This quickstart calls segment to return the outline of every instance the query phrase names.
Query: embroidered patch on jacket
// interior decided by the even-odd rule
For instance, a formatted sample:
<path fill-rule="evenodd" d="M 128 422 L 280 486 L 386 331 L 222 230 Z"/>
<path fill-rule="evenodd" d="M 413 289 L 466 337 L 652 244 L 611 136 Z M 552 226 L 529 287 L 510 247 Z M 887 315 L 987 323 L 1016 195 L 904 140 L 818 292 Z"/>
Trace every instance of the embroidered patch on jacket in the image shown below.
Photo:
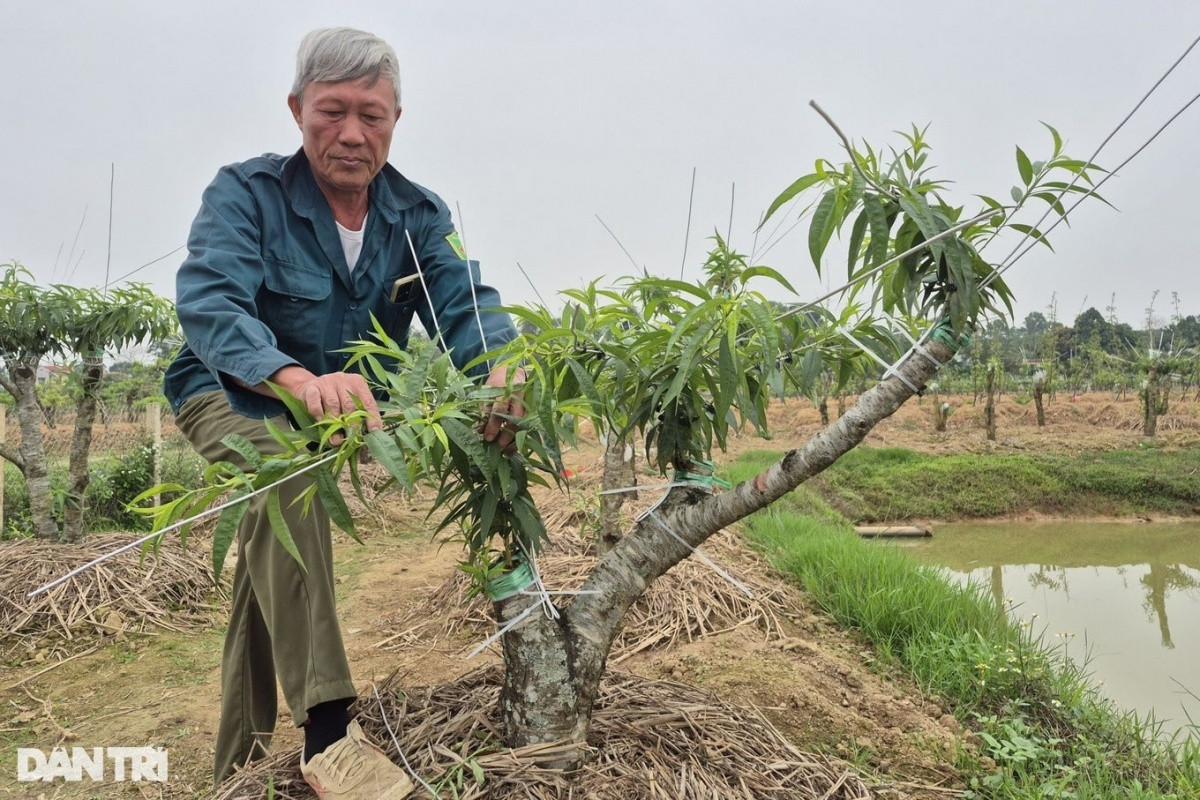
<path fill-rule="evenodd" d="M 465 260 L 467 257 L 464 245 L 457 231 L 455 231 L 445 237 L 447 242 L 455 253 L 458 258 Z"/>

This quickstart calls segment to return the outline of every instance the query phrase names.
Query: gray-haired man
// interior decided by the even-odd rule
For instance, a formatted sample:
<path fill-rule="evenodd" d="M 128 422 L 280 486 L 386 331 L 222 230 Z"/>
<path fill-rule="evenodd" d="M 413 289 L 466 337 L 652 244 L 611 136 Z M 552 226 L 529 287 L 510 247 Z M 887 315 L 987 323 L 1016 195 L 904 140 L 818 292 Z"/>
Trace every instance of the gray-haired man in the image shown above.
<path fill-rule="evenodd" d="M 415 314 L 432 335 L 438 331 L 460 368 L 481 353 L 516 336 L 508 317 L 488 310 L 500 305 L 497 292 L 479 282 L 478 264 L 467 261 L 444 201 L 405 178 L 387 163 L 393 129 L 401 114 L 398 68 L 394 50 L 378 37 L 351 28 L 312 31 L 301 43 L 289 107 L 302 133 L 303 147 L 291 156 L 268 155 L 222 168 L 206 192 L 189 237 L 189 254 L 177 275 L 177 309 L 187 342 L 167 372 L 164 385 L 180 429 L 207 460 L 241 460 L 221 439 L 240 432 L 267 453 L 278 447 L 263 425 L 264 417 L 283 423 L 284 410 L 268 381 L 302 399 L 317 418 L 366 407 L 379 427 L 377 405 L 360 373 L 343 371 L 348 356 L 337 351 L 369 332 L 372 315 L 403 342 Z M 277 676 L 296 724 L 306 727 L 302 772 L 321 798 L 344 800 L 397 800 L 414 788 L 406 775 L 367 741 L 347 710 L 357 693 L 352 682 L 335 613 L 329 519 L 320 509 L 304 517 L 290 502 L 306 485 L 300 477 L 284 485 L 281 500 L 307 572 L 275 541 L 263 502 L 252 504 L 241 524 L 231 612 L 222 665 L 222 714 L 216 749 L 215 778 L 219 784 L 238 766 L 264 754 L 275 725 Z M 503 416 L 523 414 L 518 399 L 494 406 L 483 436 L 507 448 L 512 442 Z M 503 385 L 506 376 L 498 371 L 487 376 L 488 384 Z M 423 279 L 406 281 L 420 269 Z"/>

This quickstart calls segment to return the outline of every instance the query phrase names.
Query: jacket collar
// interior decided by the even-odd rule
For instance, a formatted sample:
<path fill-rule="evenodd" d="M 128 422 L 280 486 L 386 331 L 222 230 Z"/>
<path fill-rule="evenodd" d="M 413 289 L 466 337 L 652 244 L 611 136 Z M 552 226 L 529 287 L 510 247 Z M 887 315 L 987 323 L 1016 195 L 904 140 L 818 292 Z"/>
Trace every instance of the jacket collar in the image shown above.
<path fill-rule="evenodd" d="M 281 177 L 282 184 L 293 208 L 297 213 L 315 221 L 320 214 L 329 215 L 328 204 L 315 181 L 307 158 L 302 147 L 284 162 Z M 387 162 L 369 185 L 371 211 L 391 223 L 397 222 L 401 212 L 414 206 L 426 198 L 422 192 Z"/>

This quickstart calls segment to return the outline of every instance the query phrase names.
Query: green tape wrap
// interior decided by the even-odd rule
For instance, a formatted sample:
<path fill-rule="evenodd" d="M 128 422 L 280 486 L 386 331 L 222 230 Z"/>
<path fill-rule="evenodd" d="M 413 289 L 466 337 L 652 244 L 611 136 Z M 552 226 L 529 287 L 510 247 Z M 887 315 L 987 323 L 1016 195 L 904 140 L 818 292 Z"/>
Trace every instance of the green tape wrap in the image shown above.
<path fill-rule="evenodd" d="M 968 334 L 964 332 L 955 336 L 950 325 L 948 320 L 943 320 L 934 329 L 932 333 L 931 338 L 949 347 L 956 352 L 962 348 L 970 345 L 971 338 Z"/>
<path fill-rule="evenodd" d="M 529 564 L 522 562 L 515 566 L 513 570 L 487 582 L 484 588 L 484 592 L 492 602 L 498 602 L 513 596 L 534 583 L 534 577 Z"/>

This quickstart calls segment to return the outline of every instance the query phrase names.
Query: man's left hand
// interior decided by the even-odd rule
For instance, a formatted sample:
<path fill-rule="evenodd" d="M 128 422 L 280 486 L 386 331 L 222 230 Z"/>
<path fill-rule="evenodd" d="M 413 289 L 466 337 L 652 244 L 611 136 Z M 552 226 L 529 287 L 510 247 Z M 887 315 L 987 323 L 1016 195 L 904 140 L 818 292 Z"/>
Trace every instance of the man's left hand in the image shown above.
<path fill-rule="evenodd" d="M 515 450 L 516 421 L 524 417 L 526 412 L 522 397 L 515 385 L 525 382 L 525 372 L 521 367 L 513 369 L 512 377 L 514 388 L 513 394 L 498 399 L 486 407 L 482 431 L 484 440 L 488 442 L 495 442 L 506 455 L 512 454 Z M 503 366 L 492 370 L 484 385 L 502 388 L 508 386 L 508 369 Z"/>

